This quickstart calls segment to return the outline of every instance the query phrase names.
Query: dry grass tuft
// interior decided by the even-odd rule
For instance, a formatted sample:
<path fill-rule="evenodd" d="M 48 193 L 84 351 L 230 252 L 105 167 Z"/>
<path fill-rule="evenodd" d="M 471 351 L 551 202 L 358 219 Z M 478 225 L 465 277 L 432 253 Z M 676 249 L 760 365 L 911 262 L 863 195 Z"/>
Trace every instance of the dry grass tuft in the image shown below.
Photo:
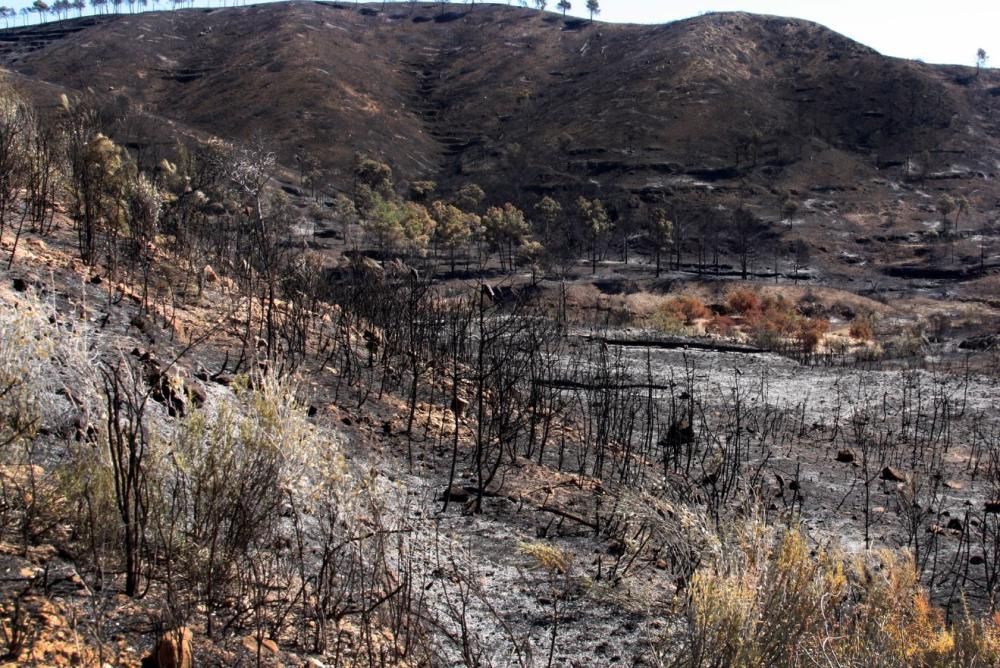
<path fill-rule="evenodd" d="M 717 561 L 698 570 L 691 579 L 684 626 L 667 634 L 658 649 L 660 665 L 753 667 L 760 666 L 996 666 L 1000 660 L 1000 620 L 993 618 L 983 621 L 967 619 L 948 624 L 918 582 L 910 555 L 886 550 L 865 556 L 847 557 L 834 550 L 812 550 L 800 530 L 790 530 L 781 535 L 753 521 L 738 531 Z"/>

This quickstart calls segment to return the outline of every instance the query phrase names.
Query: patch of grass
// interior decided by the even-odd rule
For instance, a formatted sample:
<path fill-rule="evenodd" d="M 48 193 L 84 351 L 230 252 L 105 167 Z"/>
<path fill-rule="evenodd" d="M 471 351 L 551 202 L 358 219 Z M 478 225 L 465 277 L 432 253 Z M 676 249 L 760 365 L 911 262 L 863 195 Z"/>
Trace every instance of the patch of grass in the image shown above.
<path fill-rule="evenodd" d="M 996 617 L 980 621 L 965 619 L 949 624 L 918 582 L 910 555 L 886 550 L 865 556 L 847 557 L 834 550 L 812 550 L 800 530 L 779 534 L 753 521 L 738 531 L 716 562 L 702 567 L 690 580 L 684 626 L 668 633 L 659 647 L 661 665 L 754 667 L 759 666 L 992 666 L 1000 663 L 1000 625 Z"/>

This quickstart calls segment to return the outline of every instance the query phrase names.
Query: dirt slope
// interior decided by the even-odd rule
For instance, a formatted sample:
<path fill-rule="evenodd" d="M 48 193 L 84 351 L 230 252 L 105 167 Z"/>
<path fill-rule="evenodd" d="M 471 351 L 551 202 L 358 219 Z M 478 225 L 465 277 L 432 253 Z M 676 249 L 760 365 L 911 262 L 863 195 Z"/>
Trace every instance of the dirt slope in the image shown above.
<path fill-rule="evenodd" d="M 742 202 L 774 226 L 782 254 L 802 240 L 811 249 L 810 265 L 843 287 L 860 289 L 876 280 L 934 279 L 927 268 L 977 280 L 999 266 L 1000 240 L 996 233 L 1000 147 L 1000 73 L 887 58 L 824 27 L 800 20 L 736 13 L 709 14 L 685 21 L 653 26 L 605 24 L 501 5 L 352 4 L 293 2 L 244 7 L 82 18 L 48 25 L 0 31 L 0 60 L 39 101 L 52 106 L 60 90 L 86 90 L 142 107 L 156 125 L 170 125 L 170 131 L 244 140 L 260 134 L 276 151 L 293 183 L 301 156 L 318 159 L 327 191 L 350 190 L 352 159 L 358 151 L 378 156 L 393 167 L 402 192 L 408 180 L 434 179 L 445 193 L 471 180 L 484 186 L 490 204 L 511 200 L 528 209 L 546 192 L 569 204 L 578 195 L 599 196 L 609 201 L 613 220 L 622 213 L 624 196 L 730 210 Z M 943 217 L 936 203 L 944 193 L 967 196 L 969 207 L 952 250 L 938 243 Z M 799 205 L 792 222 L 781 209 L 789 197 Z M 143 126 L 134 136 L 149 136 L 156 128 Z M 157 141 L 172 143 L 169 131 Z"/>
<path fill-rule="evenodd" d="M 20 74 L 73 88 L 123 96 L 164 116 L 225 137 L 245 138 L 257 132 L 267 135 L 288 163 L 303 149 L 318 155 L 341 187 L 354 150 L 384 155 L 403 178 L 476 179 L 497 190 L 580 188 L 595 180 L 606 189 L 654 190 L 692 178 L 728 183 L 744 177 L 754 182 L 792 184 L 809 176 L 802 168 L 818 155 L 832 155 L 840 168 L 823 171 L 831 189 L 930 150 L 944 164 L 960 155 L 969 170 L 992 171 L 998 154 L 992 86 L 1000 85 L 1000 77 L 886 58 L 821 26 L 797 20 L 741 14 L 714 14 L 660 26 L 594 24 L 553 14 L 499 6 L 391 6 L 284 3 L 240 8 L 167 12 L 74 21 L 2 32 L 4 64 Z"/>

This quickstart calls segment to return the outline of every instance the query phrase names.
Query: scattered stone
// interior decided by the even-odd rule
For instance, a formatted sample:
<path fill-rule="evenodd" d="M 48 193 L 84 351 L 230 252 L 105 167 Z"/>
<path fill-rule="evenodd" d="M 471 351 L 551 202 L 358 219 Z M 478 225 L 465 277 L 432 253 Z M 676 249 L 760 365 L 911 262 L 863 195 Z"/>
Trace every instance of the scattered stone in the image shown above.
<path fill-rule="evenodd" d="M 314 405 L 310 405 L 307 410 L 307 416 L 311 418 L 316 416 L 318 412 L 318 408 Z"/>
<path fill-rule="evenodd" d="M 464 488 L 458 485 L 453 485 L 443 492 L 439 500 L 444 501 L 449 501 L 461 503 L 466 502 L 470 497 L 469 492 Z"/>
<path fill-rule="evenodd" d="M 842 463 L 853 463 L 855 460 L 855 455 L 852 451 L 844 449 L 846 450 L 839 450 L 835 458 L 836 461 Z"/>
<path fill-rule="evenodd" d="M 205 265 L 202 271 L 202 277 L 204 282 L 209 283 L 216 283 L 219 279 L 218 275 L 210 265 Z"/>
<path fill-rule="evenodd" d="M 57 628 L 65 625 L 65 620 L 58 615 L 47 611 L 43 611 L 38 613 L 40 620 L 45 627 L 50 628 Z"/>
<path fill-rule="evenodd" d="M 249 635 L 243 638 L 242 644 L 248 651 L 256 655 L 259 647 L 262 654 L 269 654 L 276 655 L 280 652 L 277 643 L 273 640 L 269 638 L 265 638 L 258 644 L 257 639 Z"/>
<path fill-rule="evenodd" d="M 231 385 L 234 380 L 233 376 L 229 374 L 219 374 L 213 377 L 214 382 L 223 386 L 228 387 Z"/>
<path fill-rule="evenodd" d="M 981 555 L 974 555 L 970 557 L 969 562 L 972 565 L 981 565 L 985 563 L 985 558 Z"/>
<path fill-rule="evenodd" d="M 905 473 L 898 469 L 887 465 L 881 472 L 880 477 L 883 480 L 894 482 L 905 482 L 909 479 Z"/>
<path fill-rule="evenodd" d="M 150 396 L 156 401 L 164 405 L 172 417 L 183 417 L 188 411 L 189 403 L 195 406 L 202 406 L 207 399 L 207 394 L 204 389 L 193 384 L 186 384 L 179 374 L 166 372 L 157 360 L 153 358 L 147 361 L 145 367 L 145 378 L 151 389 Z"/>
<path fill-rule="evenodd" d="M 992 501 L 987 501 L 985 504 L 985 513 L 1000 513 L 1000 500 L 994 500 Z"/>
<path fill-rule="evenodd" d="M 627 547 L 624 542 L 620 541 L 614 541 L 607 547 L 607 553 L 612 556 L 621 556 L 625 554 L 627 550 Z"/>
<path fill-rule="evenodd" d="M 193 668 L 192 631 L 185 626 L 165 631 L 158 641 L 154 653 L 157 668 Z"/>
<path fill-rule="evenodd" d="M 88 597 L 92 594 L 89 588 L 72 564 L 56 559 L 52 559 L 46 565 L 47 571 L 45 576 L 47 592 L 59 596 L 75 596 Z"/>
<path fill-rule="evenodd" d="M 774 475 L 777 488 L 775 495 L 777 497 L 784 497 L 785 483 L 783 478 L 780 474 L 776 473 Z"/>
<path fill-rule="evenodd" d="M 341 418 L 341 422 L 345 425 L 350 427 L 353 423 L 353 421 L 351 417 L 346 415 Z"/>
<path fill-rule="evenodd" d="M 207 400 L 207 391 L 198 383 L 185 383 L 185 389 L 192 403 L 196 407 L 200 407 L 204 405 Z"/>
<path fill-rule="evenodd" d="M 937 524 L 933 524 L 928 527 L 927 532 L 936 535 L 941 535 L 946 533 L 946 528 Z"/>
<path fill-rule="evenodd" d="M 947 529 L 962 532 L 964 531 L 964 524 L 962 520 L 957 518 L 953 518 L 949 520 L 947 525 Z"/>
<path fill-rule="evenodd" d="M 390 436 L 393 434 L 393 425 L 392 421 L 385 421 L 382 426 L 382 430 L 385 435 Z"/>
<path fill-rule="evenodd" d="M 135 315 L 130 320 L 130 325 L 137 328 L 140 332 L 145 333 L 151 328 L 151 323 L 148 318 L 141 315 Z"/>
<path fill-rule="evenodd" d="M 655 565 L 656 569 L 661 570 L 668 570 L 669 565 L 664 559 L 658 559 Z"/>
<path fill-rule="evenodd" d="M 100 285 L 103 283 L 103 279 L 99 274 L 95 274 L 90 278 L 89 282 L 94 285 Z"/>
<path fill-rule="evenodd" d="M 959 491 L 964 489 L 966 485 L 962 482 L 953 480 L 949 480 L 944 483 L 945 487 L 949 489 Z"/>
<path fill-rule="evenodd" d="M 326 668 L 326 664 L 325 664 L 320 660 L 314 657 L 306 657 L 304 661 L 305 665 L 309 668 Z"/>
<path fill-rule="evenodd" d="M 14 278 L 12 282 L 12 286 L 15 291 L 20 292 L 24 292 L 28 289 L 28 285 L 26 281 L 22 278 Z"/>

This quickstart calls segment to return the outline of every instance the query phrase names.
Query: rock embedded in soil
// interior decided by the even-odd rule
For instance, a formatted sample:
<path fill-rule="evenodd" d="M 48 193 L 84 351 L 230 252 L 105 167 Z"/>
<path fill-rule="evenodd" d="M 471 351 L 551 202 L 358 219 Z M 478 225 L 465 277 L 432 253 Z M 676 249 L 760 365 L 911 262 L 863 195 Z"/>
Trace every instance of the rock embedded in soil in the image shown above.
<path fill-rule="evenodd" d="M 609 545 L 607 549 L 607 553 L 612 556 L 620 556 L 624 555 L 627 549 L 626 544 L 620 541 L 614 541 Z"/>
<path fill-rule="evenodd" d="M 883 469 L 880 475 L 880 479 L 892 482 L 906 482 L 908 479 L 906 473 L 894 467 L 886 466 Z"/>
<path fill-rule="evenodd" d="M 451 409 L 454 414 L 458 417 L 462 417 L 469 405 L 468 400 L 460 397 L 456 397 L 451 403 Z"/>
<path fill-rule="evenodd" d="M 853 463 L 855 460 L 855 456 L 853 452 L 849 450 L 839 450 L 835 458 L 836 462 L 847 463 Z"/>
<path fill-rule="evenodd" d="M 279 652 L 278 644 L 273 640 L 269 638 L 264 638 L 259 644 L 255 637 L 249 635 L 244 637 L 242 643 L 245 649 L 249 652 L 256 655 L 259 649 L 262 655 L 272 654 L 276 656 Z"/>
<path fill-rule="evenodd" d="M 470 495 L 466 489 L 458 485 L 452 485 L 452 486 L 443 491 L 439 499 L 441 501 L 451 501 L 461 503 L 469 500 Z"/>

